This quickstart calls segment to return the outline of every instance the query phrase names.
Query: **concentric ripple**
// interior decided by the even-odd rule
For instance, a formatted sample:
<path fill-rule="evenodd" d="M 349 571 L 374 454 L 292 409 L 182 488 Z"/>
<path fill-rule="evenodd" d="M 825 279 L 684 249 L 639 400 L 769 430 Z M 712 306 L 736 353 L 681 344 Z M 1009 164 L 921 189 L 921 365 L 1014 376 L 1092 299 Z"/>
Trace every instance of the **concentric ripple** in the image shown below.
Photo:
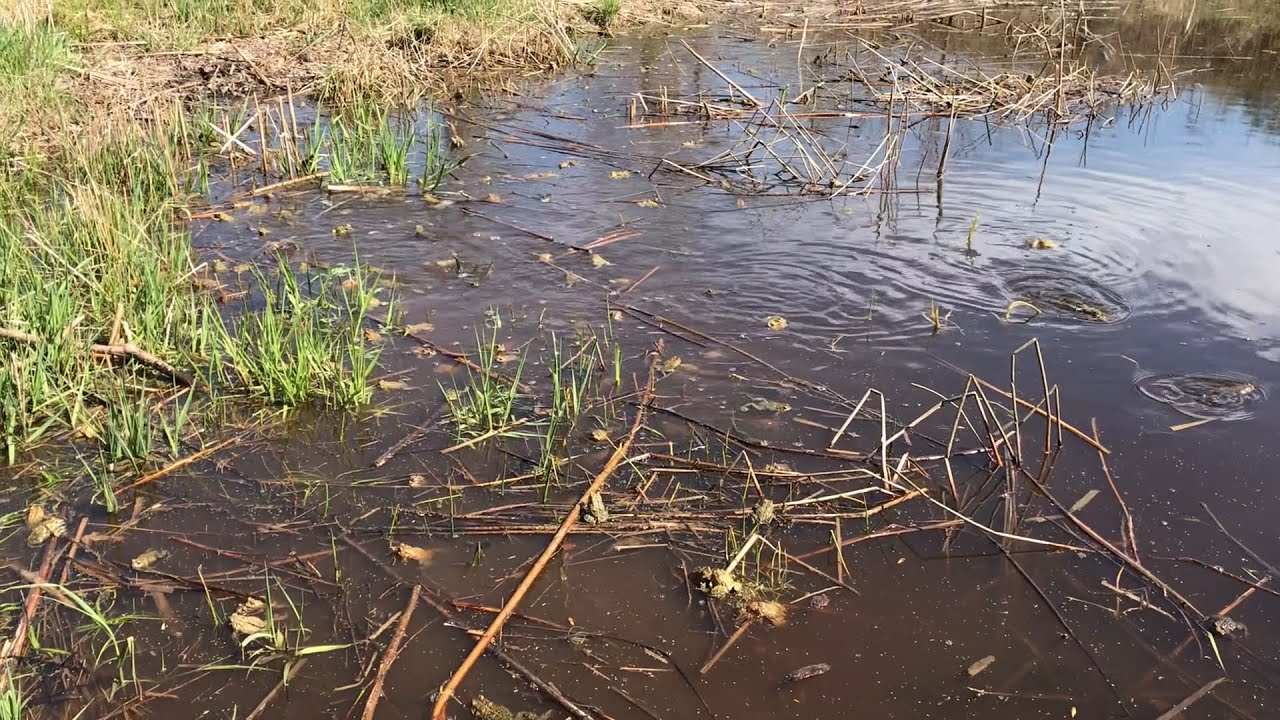
<path fill-rule="evenodd" d="M 1006 280 L 1006 295 L 1009 302 L 1028 302 L 1044 313 L 1061 320 L 1090 323 L 1117 323 L 1128 317 L 1131 311 L 1130 307 L 1117 292 L 1089 278 L 1060 270 L 1040 269 L 1019 274 Z"/>
<path fill-rule="evenodd" d="M 1140 374 L 1135 380 L 1135 386 L 1144 395 L 1156 401 L 1167 405 L 1192 418 L 1233 421 L 1252 418 L 1255 405 L 1266 399 L 1266 393 L 1256 379 L 1239 373 L 1200 373 L 1190 374 L 1166 373 L 1156 374 Z"/>

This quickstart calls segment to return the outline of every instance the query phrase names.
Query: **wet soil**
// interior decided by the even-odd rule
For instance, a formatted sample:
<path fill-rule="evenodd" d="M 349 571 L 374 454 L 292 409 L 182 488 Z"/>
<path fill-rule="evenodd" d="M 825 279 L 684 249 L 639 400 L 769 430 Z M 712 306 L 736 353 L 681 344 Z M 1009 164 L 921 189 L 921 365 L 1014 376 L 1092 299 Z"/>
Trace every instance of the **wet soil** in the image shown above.
<path fill-rule="evenodd" d="M 466 369 L 401 337 L 387 335 L 386 372 L 397 383 L 366 416 L 296 413 L 142 490 L 138 505 L 116 516 L 82 503 L 91 532 L 127 531 L 81 555 L 106 578 L 131 578 L 114 597 L 117 609 L 154 620 L 131 622 L 150 713 L 168 717 L 246 717 L 281 682 L 279 671 L 225 667 L 249 665 L 222 618 L 266 586 L 297 647 L 343 644 L 348 648 L 310 655 L 265 711 L 272 718 L 356 717 L 412 582 L 428 589 L 386 682 L 377 717 L 419 717 L 491 615 L 474 606 L 499 607 L 611 447 L 588 436 L 595 427 L 621 437 L 650 347 L 683 360 L 658 382 L 658 402 L 638 451 L 763 470 L 755 478 L 673 462 L 623 469 L 610 484 L 607 518 L 573 534 L 502 637 L 502 649 L 581 704 L 611 718 L 982 718 L 1157 717 L 1226 669 L 1231 680 L 1182 715 L 1189 718 L 1273 717 L 1280 700 L 1278 597 L 1259 591 L 1232 613 L 1249 635 L 1209 641 L 1165 602 L 1159 614 L 1102 587 L 1114 582 L 1145 598 L 1154 592 L 1102 554 L 1050 551 L 973 530 L 893 532 L 956 519 L 924 501 L 854 521 L 851 508 L 785 503 L 868 485 L 848 475 L 858 463 L 825 452 L 832 434 L 868 387 L 884 391 L 890 416 L 904 423 L 966 384 L 954 365 L 1007 388 L 1010 352 L 1038 337 L 1067 422 L 1086 430 L 1096 418 L 1112 476 L 1132 511 L 1142 562 L 1211 615 L 1247 588 L 1181 557 L 1247 576 L 1266 572 L 1207 519 L 1204 502 L 1240 542 L 1278 563 L 1272 471 L 1280 409 L 1261 400 L 1246 420 L 1171 431 L 1187 417 L 1135 388 L 1131 361 L 1156 373 L 1244 373 L 1269 391 L 1280 357 L 1276 185 L 1280 164 L 1277 89 L 1237 91 L 1243 61 L 1186 61 L 1202 71 L 1159 105 L 1115 109 L 1086 126 L 1056 131 L 1035 120 L 1002 128 L 985 121 L 924 120 L 908 133 L 897 184 L 887 192 L 836 198 L 704 181 L 660 164 L 695 165 L 739 145 L 744 128 L 735 120 L 627 128 L 634 93 L 688 98 L 724 90 L 723 80 L 692 61 L 674 37 L 617 37 L 592 69 L 532 89 L 526 97 L 459 108 L 451 126 L 472 159 L 437 195 L 455 202 L 443 207 L 413 197 L 277 192 L 242 221 L 209 225 L 197 240 L 204 250 L 242 259 L 262 251 L 261 227 L 295 247 L 294 261 L 347 263 L 353 252 L 394 276 L 406 322 L 440 348 L 475 354 L 477 335 L 495 331 L 505 348 L 530 359 L 520 378 L 547 394 L 548 338 L 606 332 L 623 354 L 619 384 L 602 371 L 602 402 L 576 428 L 559 488 L 531 478 L 535 441 L 483 444 L 442 455 L 458 439 L 443 418 L 446 390 L 466 384 Z M 733 611 L 690 588 L 689 572 L 725 561 L 726 533 L 748 534 L 756 492 L 784 506 L 765 536 L 796 559 L 754 562 L 760 573 L 786 567 L 778 598 L 793 605 L 786 626 L 753 628 L 704 676 L 697 670 L 733 630 Z M 764 94 L 795 77 L 796 37 L 717 27 L 680 36 L 749 91 Z M 1069 506 L 1094 489 L 1102 493 L 1075 513 L 1118 544 L 1121 513 L 1092 448 L 1073 439 L 1053 459 L 1052 492 Z M 936 460 L 925 460 L 938 487 L 959 484 L 966 513 L 996 528 L 1010 508 L 984 454 L 953 457 L 952 484 Z M 1021 292 L 1064 284 L 1113 305 L 1105 323 L 1050 311 L 1024 324 L 1003 321 L 1005 307 Z M 481 695 L 516 710 L 560 710 L 489 656 L 463 685 L 463 702 Z M 1074 546 L 1088 543 L 1051 507 L 1019 497 L 1020 522 L 1004 528 Z M 864 155 L 886 135 L 883 118 L 814 120 L 810 130 Z M 955 411 L 928 419 L 898 453 L 937 457 Z M 859 420 L 837 449 L 875 455 L 881 426 Z M 844 548 L 842 570 L 830 548 L 837 513 L 843 539 L 887 533 Z M 377 469 L 375 459 L 424 422 L 431 429 Z M 36 697 L 55 713 L 86 705 L 89 687 L 72 697 Z M 121 569 L 152 547 L 170 552 L 144 572 Z M 1024 438 L 1038 467 L 1043 425 L 1028 423 Z M 1021 354 L 1020 393 L 1040 385 L 1032 364 Z M 946 136 L 951 135 L 945 184 L 933 177 Z M 933 302 L 950 316 L 940 333 L 924 317 Z M 395 542 L 431 551 L 407 562 L 391 551 Z M 830 671 L 790 683 L 789 674 L 818 663 Z M 17 533 L 6 552 L 30 559 Z M 1053 238 L 1054 249 L 1029 249 L 1033 237 Z"/>

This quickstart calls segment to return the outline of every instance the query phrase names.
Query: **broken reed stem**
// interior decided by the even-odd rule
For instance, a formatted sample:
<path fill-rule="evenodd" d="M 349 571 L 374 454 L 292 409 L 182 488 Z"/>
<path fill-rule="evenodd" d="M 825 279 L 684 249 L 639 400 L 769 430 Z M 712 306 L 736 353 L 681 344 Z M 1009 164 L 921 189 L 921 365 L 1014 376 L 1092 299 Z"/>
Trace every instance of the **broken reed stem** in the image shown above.
<path fill-rule="evenodd" d="M 1055 414 L 1025 400 L 1018 398 L 1015 403 L 1044 417 L 1048 422 L 1055 423 L 1100 452 L 1109 455 L 1110 451 L 1096 440 L 1081 430 L 1066 422 Z M 977 376 L 972 376 L 976 382 L 984 388 L 1000 394 L 1007 399 L 1014 400 L 1013 396 L 991 383 Z M 971 375 L 952 363 L 934 355 L 934 359 L 947 367 L 967 376 Z"/>
<path fill-rule="evenodd" d="M 421 595 L 421 587 L 415 583 L 405 608 L 402 612 L 395 631 L 379 664 L 362 716 L 362 720 L 373 720 L 379 701 L 383 695 L 382 690 L 385 679 L 391 667 L 397 659 L 404 640 L 407 628 Z"/>
<path fill-rule="evenodd" d="M 747 631 L 754 623 L 754 619 L 748 619 L 742 623 L 726 641 L 706 662 L 699 670 L 699 673 L 705 675 L 719 660 Z"/>
<path fill-rule="evenodd" d="M 1039 479 L 1020 469 L 1024 477 L 1065 517 L 1078 529 L 1122 563 L 1141 576 L 1167 596 L 1172 598 L 1185 608 L 1195 613 L 1197 620 L 1203 621 L 1206 616 L 1193 603 L 1156 576 L 1136 559 L 1129 556 L 1079 518 L 1051 494 L 1046 486 Z"/>
<path fill-rule="evenodd" d="M 1099 459 L 1106 479 L 1123 512 L 1124 518 L 1124 534 L 1130 549 L 1130 553 L 1135 560 L 1140 560 L 1134 527 L 1134 521 L 1128 506 L 1118 488 L 1110 471 L 1105 455 L 1099 451 Z M 1095 438 L 1100 445 L 1100 435 L 1096 418 L 1091 418 L 1091 428 Z"/>
<path fill-rule="evenodd" d="M 530 567 L 520 584 L 478 640 L 472 650 L 442 688 L 432 710 L 431 720 L 446 720 L 448 702 L 476 662 L 489 646 L 530 589 L 552 557 L 557 553 L 580 516 L 583 508 L 593 494 L 599 491 L 627 455 L 631 445 L 643 424 L 647 409 L 653 400 L 656 369 L 651 362 L 647 383 L 633 423 L 624 441 L 618 445 L 601 470 L 584 491 L 578 501 L 570 507 L 558 529 L 543 551 Z"/>

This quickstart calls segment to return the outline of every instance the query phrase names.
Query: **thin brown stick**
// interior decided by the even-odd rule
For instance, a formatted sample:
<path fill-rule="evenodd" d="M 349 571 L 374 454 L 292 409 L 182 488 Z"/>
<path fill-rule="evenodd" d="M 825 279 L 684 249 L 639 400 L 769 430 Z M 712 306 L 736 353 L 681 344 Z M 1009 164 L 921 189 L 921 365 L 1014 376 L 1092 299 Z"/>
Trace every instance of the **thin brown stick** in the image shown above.
<path fill-rule="evenodd" d="M 402 612 L 395 631 L 379 664 L 362 716 L 362 720 L 373 720 L 376 709 L 383 692 L 383 685 L 387 674 L 399 655 L 409 622 L 418 603 L 421 593 L 421 588 L 415 584 L 405 608 Z"/>
<path fill-rule="evenodd" d="M 185 466 L 205 458 L 220 450 L 239 442 L 246 434 L 242 433 L 178 459 L 158 470 L 143 476 L 117 492 L 124 492 L 134 489 L 171 473 Z"/>
<path fill-rule="evenodd" d="M 422 423 L 417 426 L 408 434 L 385 451 L 370 466 L 374 468 L 378 468 L 384 465 L 403 449 L 425 435 L 443 412 L 448 405 L 443 403 Z"/>
<path fill-rule="evenodd" d="M 38 582 L 32 582 L 25 602 L 23 614 L 15 628 L 13 637 L 0 650 L 0 664 L 6 672 L 0 673 L 0 693 L 8 690 L 12 675 L 10 671 L 14 660 L 22 656 L 29 638 L 28 630 L 36 612 L 44 585 L 48 582 L 48 577 L 53 567 L 57 538 L 51 538 L 46 545 L 37 577 Z"/>
<path fill-rule="evenodd" d="M 659 270 L 661 266 L 655 266 L 647 272 L 640 278 L 631 284 L 620 293 L 620 294 L 624 295 L 629 293 L 642 283 L 648 279 Z"/>
<path fill-rule="evenodd" d="M 322 179 L 329 174 L 325 171 L 281 181 L 257 188 L 249 193 L 249 197 L 256 197 L 282 188 L 315 180 Z"/>
<path fill-rule="evenodd" d="M 579 720 L 595 720 L 594 716 L 584 710 L 561 692 L 554 684 L 542 679 L 525 666 L 513 658 L 496 645 L 490 645 L 487 650 L 539 689 L 563 708 L 568 713 Z M 371 720 L 370 717 L 363 720 Z"/>
<path fill-rule="evenodd" d="M 133 360 L 165 375 L 183 386 L 191 387 L 194 381 L 190 375 L 157 356 L 142 349 L 133 343 L 115 344 L 95 344 L 88 346 L 92 353 Z M 0 328 L 0 337 L 28 344 L 42 344 L 42 338 L 32 334 L 7 328 Z"/>
<path fill-rule="evenodd" d="M 288 681 L 294 677 L 302 668 L 307 663 L 307 658 L 303 658 L 294 664 L 287 678 L 283 677 L 249 714 L 245 718 L 245 720 L 255 720 L 261 716 L 285 687 Z"/>
<path fill-rule="evenodd" d="M 1124 527 L 1126 538 L 1132 557 L 1140 562 L 1140 558 L 1137 545 L 1133 518 L 1128 506 L 1119 490 L 1109 469 L 1105 454 L 1099 452 L 1099 457 L 1104 474 L 1124 514 Z M 1091 418 L 1091 427 L 1093 434 L 1098 444 L 1102 444 L 1096 418 Z"/>
<path fill-rule="evenodd" d="M 701 63 L 722 79 L 731 87 L 738 92 L 752 104 L 758 108 L 763 104 L 750 93 L 743 88 L 699 54 L 685 41 L 681 39 L 681 44 Z"/>
<path fill-rule="evenodd" d="M 89 349 L 94 353 L 133 360 L 165 375 L 183 386 L 193 387 L 194 381 L 190 374 L 177 368 L 163 359 L 140 348 L 131 342 L 119 345 L 92 344 Z"/>
<path fill-rule="evenodd" d="M 1068 431 L 1100 452 L 1106 454 L 1110 454 L 1109 450 L 1088 434 L 1066 422 L 1061 418 L 1042 408 L 1018 397 L 1017 404 L 1044 417 L 1050 422 L 1057 422 L 1060 428 Z M 977 383 L 987 389 L 1000 394 L 1007 399 L 1013 399 L 1011 395 L 993 384 L 979 377 L 972 376 Z M 933 354 L 932 357 L 941 364 L 966 376 L 971 376 L 971 374 L 951 363 Z"/>
<path fill-rule="evenodd" d="M 699 670 L 699 673 L 704 675 L 709 672 L 712 668 L 719 660 L 746 632 L 754 623 L 753 620 L 748 620 L 743 622 L 718 650 L 709 658 Z"/>
<path fill-rule="evenodd" d="M 60 575 L 59 585 L 65 585 L 69 577 L 70 571 L 75 559 L 76 554 L 88 522 L 89 518 L 85 516 L 81 518 L 74 536 L 69 547 L 67 561 Z"/>
<path fill-rule="evenodd" d="M 655 371 L 651 365 L 645 391 L 631 428 L 623 442 L 618 445 L 601 470 L 582 494 L 578 502 L 571 506 L 557 531 L 538 558 L 532 564 L 518 587 L 478 640 L 472 650 L 442 688 L 432 710 L 431 720 L 445 720 L 449 701 L 474 664 L 490 645 L 507 620 L 514 612 L 552 557 L 557 553 L 580 516 L 582 509 L 594 493 L 598 492 L 625 458 L 634 439 L 643 425 L 646 410 L 653 398 Z"/>
<path fill-rule="evenodd" d="M 1195 691 L 1182 701 L 1166 712 L 1159 716 L 1156 720 L 1171 720 L 1176 717 L 1193 704 L 1211 691 L 1218 685 L 1227 680 L 1227 678 L 1223 677 L 1211 681 Z"/>

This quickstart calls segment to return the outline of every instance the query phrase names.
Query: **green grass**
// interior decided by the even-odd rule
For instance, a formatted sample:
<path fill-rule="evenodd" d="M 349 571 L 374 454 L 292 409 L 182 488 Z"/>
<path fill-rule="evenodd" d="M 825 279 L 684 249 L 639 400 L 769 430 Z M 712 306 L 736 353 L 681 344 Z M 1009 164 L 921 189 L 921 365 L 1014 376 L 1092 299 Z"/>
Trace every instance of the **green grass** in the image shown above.
<path fill-rule="evenodd" d="M 32 166 L 0 165 L 0 301 L 0 450 L 11 464 L 28 448 L 55 441 L 97 444 L 109 462 L 141 463 L 182 452 L 182 440 L 208 405 L 189 394 L 179 406 L 162 402 L 173 381 L 153 368 L 91 352 L 93 345 L 129 343 L 195 376 L 203 395 L 213 400 L 246 393 L 282 406 L 314 401 L 343 409 L 368 404 L 379 351 L 362 336 L 378 294 L 377 281 L 358 264 L 298 278 L 286 267 L 253 276 L 251 296 L 267 302 L 224 309 L 192 284 L 202 273 L 192 247 L 190 224 L 181 221 L 183 207 L 189 203 L 190 167 L 202 141 L 191 122 L 174 122 L 156 133 L 119 128 L 108 141 L 91 135 Z"/>
<path fill-rule="evenodd" d="M 451 415 L 459 437 L 467 438 L 498 432 L 515 422 L 522 395 L 515 386 L 519 384 L 526 359 L 522 353 L 509 376 L 510 383 L 494 377 L 502 370 L 503 349 L 498 342 L 498 329 L 494 328 L 485 334 L 477 334 L 477 370 L 468 370 L 467 383 L 449 388 L 441 388 L 450 407 Z"/>
<path fill-rule="evenodd" d="M 299 275 L 281 259 L 274 275 L 254 272 L 262 297 L 262 307 L 247 306 L 243 315 L 218 325 L 222 348 L 228 360 L 221 370 L 225 381 L 271 403 L 291 408 L 314 400 L 337 407 L 356 407 L 368 403 L 372 396 L 373 376 L 382 347 L 365 339 L 365 326 L 371 310 L 379 303 L 377 278 L 357 262 L 351 268 L 340 267 Z"/>
<path fill-rule="evenodd" d="M 611 27 L 618 19 L 621 14 L 622 8 L 622 0 L 597 0 L 592 4 L 584 7 L 582 12 L 588 20 L 603 29 Z"/>
<path fill-rule="evenodd" d="M 41 125 L 69 105 L 69 99 L 58 87 L 58 80 L 76 60 L 66 34 L 42 27 L 28 30 L 0 23 L 0 132 L 5 139 L 24 136 L 39 130 Z"/>

